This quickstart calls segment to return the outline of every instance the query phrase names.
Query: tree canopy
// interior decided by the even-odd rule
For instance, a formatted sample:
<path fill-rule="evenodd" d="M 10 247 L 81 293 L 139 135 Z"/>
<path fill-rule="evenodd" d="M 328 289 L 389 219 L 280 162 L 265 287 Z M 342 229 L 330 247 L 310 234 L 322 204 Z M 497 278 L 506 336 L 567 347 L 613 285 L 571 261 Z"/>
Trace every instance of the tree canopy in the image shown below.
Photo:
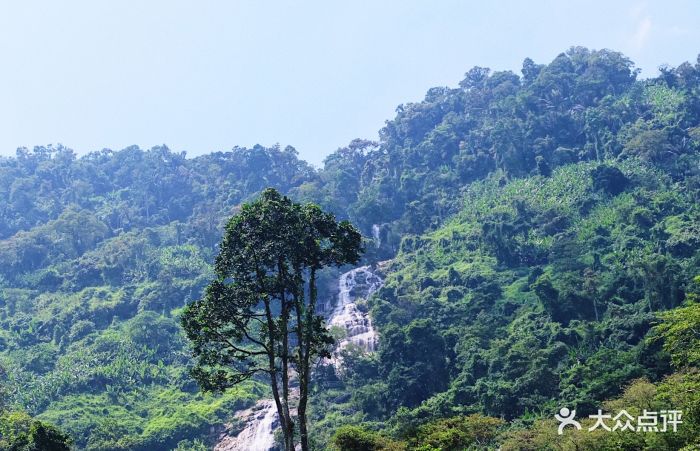
<path fill-rule="evenodd" d="M 302 450 L 309 450 L 306 413 L 312 361 L 319 357 L 330 357 L 329 348 L 334 342 L 321 317 L 317 313 L 317 272 L 329 264 L 339 266 L 358 262 L 361 249 L 361 234 L 346 221 L 337 222 L 332 214 L 322 212 L 318 206 L 296 204 L 273 189 L 266 189 L 258 200 L 247 204 L 228 222 L 215 265 L 216 279 L 207 286 L 204 298 L 186 306 L 182 315 L 182 322 L 188 338 L 192 341 L 196 364 L 192 373 L 203 388 L 221 390 L 263 373 L 268 377 L 282 427 L 286 451 L 295 449 L 294 434 L 295 416 L 299 423 Z M 290 390 L 290 381 L 298 378 L 299 392 L 296 415 L 291 406 L 294 397 Z"/>

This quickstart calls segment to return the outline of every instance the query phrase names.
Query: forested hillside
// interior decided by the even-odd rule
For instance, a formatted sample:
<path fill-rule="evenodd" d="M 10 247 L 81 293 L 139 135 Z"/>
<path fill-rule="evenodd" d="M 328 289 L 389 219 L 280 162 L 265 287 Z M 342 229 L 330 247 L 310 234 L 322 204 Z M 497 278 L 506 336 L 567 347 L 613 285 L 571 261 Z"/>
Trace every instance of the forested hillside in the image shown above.
<path fill-rule="evenodd" d="M 312 437 L 319 448 L 452 450 L 469 448 L 541 449 L 553 440 L 552 414 L 565 404 L 588 416 L 604 404 L 684 409 L 687 419 L 680 434 L 649 437 L 620 434 L 571 436 L 571 442 L 582 448 L 635 446 L 639 449 L 674 449 L 700 441 L 700 377 L 698 372 L 700 259 L 700 62 L 662 69 L 658 77 L 640 81 L 631 61 L 617 52 L 572 48 L 545 65 L 525 59 L 521 74 L 472 68 L 457 88 L 431 88 L 423 101 L 402 105 L 380 131 L 378 142 L 358 139 L 332 153 L 318 170 L 298 159 L 295 149 L 257 146 L 191 158 L 163 147 L 95 152 L 79 158 L 63 146 L 18 149 L 16 157 L 0 159 L 0 355 L 6 410 L 22 411 L 60 428 L 82 449 L 185 449 L 197 441 L 210 445 L 226 421 L 267 393 L 264 382 L 250 381 L 222 395 L 202 394 L 187 371 L 193 363 L 178 320 L 183 305 L 198 298 L 213 276 L 212 265 L 225 220 L 266 187 L 273 187 L 297 200 L 314 202 L 357 225 L 367 237 L 365 263 L 381 262 L 386 285 L 365 304 L 379 332 L 379 352 L 368 355 L 350 347 L 343 357 L 344 371 L 320 370 L 314 380 L 311 419 Z M 18 423 L 5 413 L 0 425 Z M 330 282 L 336 274 L 328 271 L 321 278 Z"/>

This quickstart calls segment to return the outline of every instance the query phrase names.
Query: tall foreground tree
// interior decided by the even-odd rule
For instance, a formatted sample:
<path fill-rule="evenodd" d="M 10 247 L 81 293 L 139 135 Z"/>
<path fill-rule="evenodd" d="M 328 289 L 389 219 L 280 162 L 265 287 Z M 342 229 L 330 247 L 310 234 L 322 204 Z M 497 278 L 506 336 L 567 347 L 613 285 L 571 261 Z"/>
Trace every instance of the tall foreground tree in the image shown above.
<path fill-rule="evenodd" d="M 267 375 L 278 412 L 286 451 L 295 450 L 295 420 L 298 421 L 301 448 L 305 451 L 309 449 L 306 414 L 311 363 L 317 358 L 330 357 L 329 349 L 333 341 L 316 309 L 317 299 L 316 274 L 323 267 L 358 262 L 361 251 L 361 235 L 348 221 L 337 222 L 333 215 L 324 212 L 314 204 L 297 204 L 273 189 L 266 189 L 257 201 L 247 204 L 228 222 L 215 264 L 216 278 L 208 286 L 202 299 L 187 305 L 182 316 L 182 325 L 192 343 L 196 364 L 191 373 L 204 390 L 220 391 L 258 375 Z M 292 397 L 290 385 L 298 379 L 299 395 L 296 417 L 290 402 Z"/>

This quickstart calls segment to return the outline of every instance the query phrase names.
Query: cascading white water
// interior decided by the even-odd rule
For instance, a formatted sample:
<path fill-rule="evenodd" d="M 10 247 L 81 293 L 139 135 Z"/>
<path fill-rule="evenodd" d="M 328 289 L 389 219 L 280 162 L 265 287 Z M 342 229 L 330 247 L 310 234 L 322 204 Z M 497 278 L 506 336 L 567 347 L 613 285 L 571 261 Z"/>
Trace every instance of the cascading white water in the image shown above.
<path fill-rule="evenodd" d="M 255 425 L 254 431 L 249 443 L 249 449 L 252 451 L 269 451 L 274 445 L 274 431 L 276 427 L 277 419 L 277 410 L 275 404 L 270 402 L 261 413 L 261 415 Z"/>
<path fill-rule="evenodd" d="M 376 351 L 377 344 L 377 334 L 373 327 L 369 314 L 362 311 L 358 308 L 357 301 L 368 299 L 372 294 L 382 286 L 383 280 L 371 270 L 371 266 L 363 266 L 351 270 L 340 275 L 338 283 L 338 299 L 328 318 L 328 325 L 342 328 L 347 332 L 345 336 L 338 344 L 333 363 L 337 366 L 339 362 L 337 351 L 353 343 L 368 352 Z M 262 400 L 257 403 L 255 408 L 245 412 L 238 416 L 246 421 L 246 427 L 235 437 L 227 437 L 214 447 L 215 451 L 270 451 L 275 447 L 274 432 L 279 425 L 276 406 L 273 400 Z"/>
<path fill-rule="evenodd" d="M 227 437 L 215 446 L 214 451 L 269 451 L 275 448 L 274 432 L 278 426 L 278 418 L 276 406 L 273 400 L 262 400 L 257 402 L 255 407 L 237 415 L 247 423 L 244 429 L 234 437 Z"/>
<path fill-rule="evenodd" d="M 351 343 L 358 346 L 368 352 L 376 351 L 377 341 L 377 335 L 372 325 L 371 319 L 368 313 L 362 311 L 358 308 L 357 301 L 368 299 L 375 291 L 381 287 L 383 282 L 381 278 L 371 270 L 370 265 L 356 268 L 341 275 L 338 284 L 338 298 L 337 303 L 329 318 L 329 325 L 339 327 L 345 330 L 346 336 L 338 343 L 338 350 L 342 349 Z"/>
<path fill-rule="evenodd" d="M 381 230 L 379 225 L 377 224 L 373 224 L 372 227 L 372 234 L 374 241 L 375 245 L 378 249 L 381 245 L 381 238 L 380 234 Z"/>

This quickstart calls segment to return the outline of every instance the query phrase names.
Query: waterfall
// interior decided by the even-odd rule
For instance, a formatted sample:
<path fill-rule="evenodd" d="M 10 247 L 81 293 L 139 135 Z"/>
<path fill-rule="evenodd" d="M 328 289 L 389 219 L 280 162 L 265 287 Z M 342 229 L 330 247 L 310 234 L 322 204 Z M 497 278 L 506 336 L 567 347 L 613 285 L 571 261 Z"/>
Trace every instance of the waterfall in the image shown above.
<path fill-rule="evenodd" d="M 372 234 L 375 245 L 378 249 L 381 245 L 381 239 L 380 232 L 381 230 L 379 225 L 373 223 L 372 228 Z"/>
<path fill-rule="evenodd" d="M 276 406 L 273 400 L 266 399 L 257 402 L 253 409 L 249 409 L 236 415 L 246 422 L 245 428 L 234 437 L 227 436 L 215 446 L 214 451 L 269 451 L 275 449 L 274 432 L 279 425 Z"/>
<path fill-rule="evenodd" d="M 332 362 L 336 367 L 340 364 L 337 352 L 352 343 L 369 352 L 375 351 L 377 346 L 377 334 L 373 327 L 369 314 L 362 311 L 358 308 L 357 301 L 368 299 L 372 294 L 382 286 L 383 280 L 371 270 L 371 266 L 362 266 L 341 274 L 338 281 L 338 297 L 336 305 L 332 309 L 327 321 L 329 326 L 336 326 L 345 330 L 346 336 L 339 342 Z M 254 408 L 241 412 L 237 416 L 245 421 L 246 425 L 244 429 L 234 437 L 226 436 L 215 446 L 214 451 L 272 451 L 275 445 L 274 432 L 279 425 L 276 406 L 273 400 L 267 399 L 258 402 Z"/>
<path fill-rule="evenodd" d="M 330 316 L 328 322 L 330 326 L 336 326 L 345 330 L 346 335 L 338 345 L 338 350 L 342 349 L 351 343 L 356 345 L 368 352 L 376 351 L 377 341 L 377 334 L 373 327 L 369 314 L 362 311 L 358 308 L 357 301 L 367 299 L 378 289 L 382 286 L 383 280 L 371 270 L 370 265 L 356 268 L 341 275 L 338 284 L 338 298 L 337 303 Z"/>
<path fill-rule="evenodd" d="M 274 433 L 277 423 L 277 410 L 275 404 L 272 402 L 268 402 L 263 411 L 262 410 L 254 429 L 253 434 L 249 442 L 249 449 L 252 451 L 269 451 L 274 445 Z"/>

